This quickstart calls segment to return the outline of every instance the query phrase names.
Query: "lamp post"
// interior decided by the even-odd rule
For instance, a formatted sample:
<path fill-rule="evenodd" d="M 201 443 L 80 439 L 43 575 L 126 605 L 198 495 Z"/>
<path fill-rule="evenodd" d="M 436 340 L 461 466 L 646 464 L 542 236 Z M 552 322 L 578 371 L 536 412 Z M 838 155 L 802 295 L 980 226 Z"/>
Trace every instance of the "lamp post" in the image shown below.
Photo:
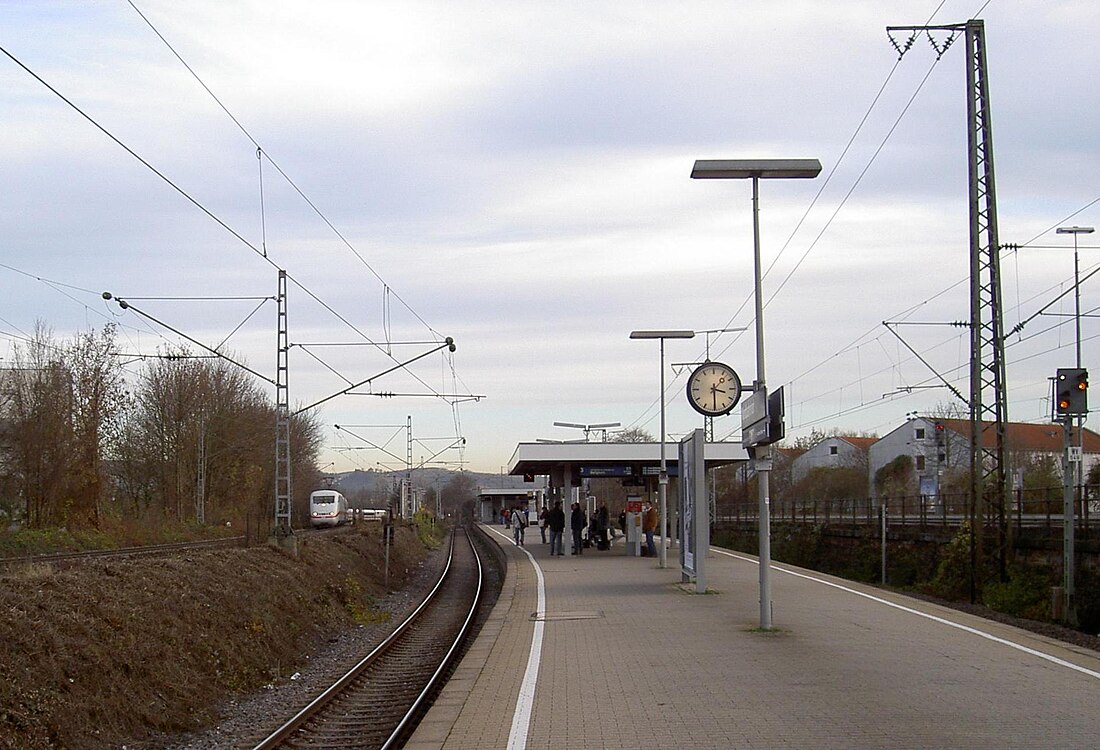
<path fill-rule="evenodd" d="M 736 160 L 696 160 L 691 175 L 692 179 L 752 179 L 754 253 L 754 284 L 757 376 L 754 389 L 766 403 L 767 395 L 765 374 L 763 304 L 761 289 L 761 264 L 759 218 L 759 179 L 795 179 L 816 177 L 821 172 L 821 163 L 816 159 L 740 159 Z M 772 623 L 770 584 L 770 443 L 752 445 L 754 467 L 758 475 L 759 517 L 758 535 L 759 543 L 760 628 L 766 630 L 771 629 Z"/>
<path fill-rule="evenodd" d="M 659 567 L 667 568 L 666 542 L 668 538 L 667 499 L 667 490 L 668 480 L 665 447 L 666 430 L 665 425 L 665 399 L 664 346 L 665 338 L 688 339 L 695 337 L 694 330 L 637 330 L 630 333 L 630 339 L 660 339 L 660 466 L 658 484 L 660 514 L 661 544 L 659 550 Z"/>
<path fill-rule="evenodd" d="M 1072 234 L 1074 242 L 1075 318 L 1076 332 L 1076 368 L 1082 367 L 1081 360 L 1081 336 L 1080 319 L 1081 315 L 1080 304 L 1079 270 L 1078 239 L 1078 234 L 1091 234 L 1096 230 L 1092 227 L 1070 226 L 1072 227 L 1060 227 L 1056 229 L 1056 234 Z"/>

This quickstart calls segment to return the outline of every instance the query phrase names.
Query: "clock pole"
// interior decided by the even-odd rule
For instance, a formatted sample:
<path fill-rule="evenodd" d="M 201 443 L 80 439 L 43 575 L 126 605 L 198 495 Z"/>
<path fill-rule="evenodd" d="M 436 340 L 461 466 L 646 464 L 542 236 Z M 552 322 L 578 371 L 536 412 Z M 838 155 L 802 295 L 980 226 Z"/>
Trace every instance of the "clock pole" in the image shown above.
<path fill-rule="evenodd" d="M 759 555 L 760 626 L 764 630 L 771 630 L 772 624 L 770 577 L 770 444 L 753 446 L 753 462 L 758 478 L 759 523 L 758 527 Z M 755 175 L 751 178 L 754 245 L 754 281 L 757 376 L 753 391 L 763 391 L 764 403 L 767 398 L 765 374 L 762 284 L 759 219 L 759 177 Z"/>

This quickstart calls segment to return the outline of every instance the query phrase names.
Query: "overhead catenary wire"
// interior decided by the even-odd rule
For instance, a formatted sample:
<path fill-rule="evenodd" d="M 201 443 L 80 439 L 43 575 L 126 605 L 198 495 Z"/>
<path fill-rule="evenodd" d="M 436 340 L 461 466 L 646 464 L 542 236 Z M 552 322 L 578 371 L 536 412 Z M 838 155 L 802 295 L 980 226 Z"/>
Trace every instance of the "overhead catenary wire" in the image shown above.
<path fill-rule="evenodd" d="M 915 100 L 921 89 L 930 76 L 936 64 L 948 46 L 950 46 L 950 41 L 943 47 L 936 59 L 932 64 L 922 80 L 921 81 L 916 90 L 910 98 L 908 102 L 902 110 L 898 117 L 882 142 L 876 150 L 874 154 L 849 191 L 839 205 L 834 213 L 830 218 L 806 251 L 788 274 L 780 284 L 778 288 L 774 291 L 765 304 L 765 307 L 775 298 L 793 275 L 806 257 L 813 248 L 832 222 L 833 219 L 856 188 L 869 168 L 871 164 L 885 145 L 887 141 L 896 129 L 907 111 Z M 811 368 L 807 373 L 819 368 L 825 364 L 825 363 L 839 355 L 839 353 L 850 350 L 855 347 L 858 356 L 859 344 L 860 340 L 868 335 L 869 331 L 856 339 L 853 343 L 847 345 L 838 353 Z M 1062 220 L 1059 224 L 1064 222 L 1080 213 L 1082 211 L 1100 201 L 1100 199 L 1096 199 L 1088 204 L 1083 208 L 1072 214 L 1068 217 Z M 932 17 L 936 15 L 943 6 L 943 1 L 940 4 L 926 23 L 930 22 Z M 737 315 L 744 308 L 748 301 L 748 299 L 739 307 Z M 720 351 L 719 356 L 726 351 L 733 342 L 732 342 Z M 953 288 L 961 283 L 965 283 L 965 279 L 953 285 L 949 289 Z M 670 385 L 670 389 L 676 387 L 675 380 Z M 989 4 L 989 0 L 980 7 L 983 9 Z M 775 265 L 775 261 L 768 268 L 769 272 Z M 801 220 L 795 230 L 796 232 L 803 222 Z M 797 377 L 788 384 L 792 384 L 798 380 Z M 935 296 L 940 296 L 949 290 L 946 290 Z M 921 305 L 910 308 L 910 311 L 914 310 Z M 859 382 L 862 383 L 863 378 L 861 373 Z M 1051 229 L 1059 225 L 1058 224 L 1054 224 Z M 1042 314 L 1042 311 L 1041 311 L 1035 315 Z M 734 342 L 740 337 L 735 337 Z M 817 199 L 817 196 L 815 196 L 814 203 Z M 784 248 L 785 249 L 787 245 L 785 243 Z M 653 408 L 652 404 L 649 408 Z M 791 241 L 788 238 L 788 243 Z M 897 66 L 895 63 L 895 70 Z M 892 76 L 893 71 L 892 69 L 891 74 Z M 981 10 L 978 11 L 980 14 Z M 845 149 L 846 154 L 847 149 Z M 1045 231 L 1050 231 L 1049 229 Z M 881 95 L 881 88 L 880 93 Z"/>
<path fill-rule="evenodd" d="M 149 170 L 202 212 L 246 246 L 273 266 L 276 264 L 269 259 L 255 246 L 199 201 L 107 129 L 85 111 L 11 53 L 7 48 L 0 45 L 0 51 L 17 65 L 80 115 L 97 129 Z"/>
<path fill-rule="evenodd" d="M 130 304 L 124 299 L 115 298 L 122 309 L 128 309 L 185 339 L 190 342 L 228 361 L 234 365 L 260 379 L 272 385 L 276 385 L 276 381 L 235 360 L 164 322 L 156 318 L 150 314 Z M 108 292 L 103 292 L 103 298 L 109 300 L 114 296 Z"/>
<path fill-rule="evenodd" d="M 176 49 L 132 0 L 128 0 L 130 6 L 184 67 L 252 144 L 255 148 L 260 167 L 261 224 L 262 234 L 262 255 L 267 259 L 267 241 L 263 189 L 263 159 L 265 158 L 327 226 L 384 287 L 383 327 L 387 344 L 384 348 L 302 284 L 294 276 L 287 274 L 288 279 L 339 320 L 392 359 L 394 353 L 388 349 L 390 324 L 388 297 L 394 297 L 438 339 L 444 338 L 393 290 L 343 234 L 305 193 L 254 137 L 244 125 L 179 53 Z M 414 373 L 409 373 L 434 394 L 439 392 Z"/>
<path fill-rule="evenodd" d="M 1036 236 L 1036 238 L 1056 227 L 1064 223 L 1074 216 L 1078 215 L 1082 211 L 1090 207 L 1100 201 L 1100 198 L 1092 201 L 1087 204 L 1082 208 L 1075 212 L 1070 214 L 1069 216 L 1054 224 L 1049 228 L 1042 233 Z M 1026 320 L 1021 322 L 1012 332 L 1018 332 L 1021 327 L 1026 323 L 1031 320 L 1040 315 L 1045 314 L 1046 309 L 1052 304 L 1057 301 L 1058 297 L 1054 301 L 1050 302 L 1029 318 Z M 841 351 L 842 352 L 850 350 L 855 346 L 858 355 L 858 347 L 859 347 L 858 343 L 860 339 L 864 338 L 867 334 L 865 333 L 860 337 L 855 340 L 857 341 L 845 346 Z M 826 360 L 811 368 L 806 372 L 810 372 L 824 365 L 824 364 L 830 360 Z M 931 68 L 928 74 L 926 74 L 924 79 L 922 80 L 921 85 L 922 87 L 927 79 L 929 74 L 931 73 Z M 912 99 L 911 97 L 909 104 L 906 105 L 906 110 L 911 105 L 916 95 L 915 92 Z M 776 291 L 769 300 L 769 302 L 778 294 L 779 288 Z M 967 280 L 963 279 L 965 280 L 958 282 L 951 287 L 957 286 L 961 283 L 963 283 Z M 1063 291 L 1063 295 L 1059 295 L 1059 298 L 1065 295 L 1067 293 Z M 794 273 L 794 270 L 790 273 L 787 278 L 790 278 L 790 275 Z M 859 381 L 862 382 L 862 373 Z M 796 378 L 792 383 L 796 381 L 799 378 Z M 988 3 L 982 6 L 984 8 Z M 786 284 L 786 278 L 783 283 Z M 892 133 L 894 128 L 892 128 L 891 131 Z M 779 287 L 782 288 L 782 283 Z M 912 310 L 916 308 L 915 307 L 910 309 Z M 897 125 L 895 122 L 895 129 Z M 855 187 L 853 184 L 853 191 Z M 944 292 L 939 293 L 942 295 Z M 918 86 L 918 92 L 920 90 Z M 904 109 L 902 113 L 904 115 Z M 900 122 L 900 116 L 898 121 Z M 833 355 L 834 357 L 839 355 Z M 933 63 L 934 68 L 935 63 Z M 814 242 L 816 243 L 816 238 Z M 797 264 L 795 269 L 797 269 Z M 799 265 L 802 262 L 800 261 Z M 924 304 L 926 303 L 922 303 L 922 305 Z M 881 151 L 881 145 L 880 148 Z"/>
<path fill-rule="evenodd" d="M 849 351 L 854 347 L 858 347 L 867 343 L 864 339 L 872 332 L 880 327 L 876 325 L 850 343 L 840 349 L 831 357 L 813 366 L 792 379 L 792 383 L 797 382 L 812 374 L 833 359 Z M 894 317 L 904 319 L 917 310 L 930 304 L 952 290 L 968 281 L 966 278 L 962 278 L 936 294 L 921 302 L 911 306 L 905 310 L 895 314 Z M 1062 324 L 1056 324 L 1055 326 L 1051 326 L 1034 333 L 1030 336 L 1022 336 L 1016 343 L 1020 343 L 1036 337 L 1055 329 Z M 1030 321 L 1042 314 L 1050 305 L 1057 301 L 1057 299 L 1065 296 L 1066 292 L 1063 292 L 1056 298 L 1041 308 L 1040 311 L 1030 317 L 1025 323 Z M 837 416 L 843 416 L 843 414 L 829 414 L 817 420 L 794 426 L 799 427 L 812 425 L 829 418 Z M 1011 347 L 1014 342 L 1007 342 L 1008 336 L 1015 334 L 1019 334 L 1024 325 L 1020 324 L 1006 334 L 1006 346 Z M 1036 293 L 1026 301 L 1031 301 L 1042 297 L 1052 291 L 1048 289 Z M 803 399 L 803 403 L 807 403 L 821 396 L 813 396 Z M 884 370 L 880 370 L 869 374 L 873 377 L 881 374 Z M 1013 360 L 1015 364 L 1033 357 L 1028 357 L 1023 359 Z M 1032 243 L 1039 235 L 1026 245 L 1032 247 L 1038 247 Z M 836 391 L 838 389 L 835 388 L 820 395 L 825 395 Z M 1081 211 L 1077 211 L 1070 215 L 1071 217 L 1077 215 Z M 1065 249 L 1060 245 L 1051 248 Z M 846 386 L 840 387 L 851 387 L 855 383 L 851 383 Z M 1092 271 L 1097 269 L 1092 269 L 1086 278 L 1092 275 Z M 878 340 L 878 335 L 870 341 Z M 1091 205 L 1097 201 L 1094 201 L 1088 205 Z M 1056 227 L 1052 226 L 1048 231 Z M 1063 224 L 1064 220 L 1057 225 Z M 875 401 L 870 404 L 874 405 Z"/>
<path fill-rule="evenodd" d="M 1 262 L 0 267 L 18 274 L 38 281 L 82 308 L 87 312 L 97 315 L 112 324 L 129 340 L 132 345 L 136 345 L 130 337 L 130 332 L 141 333 L 150 333 L 166 341 L 169 341 L 147 321 L 142 319 L 145 328 L 138 328 L 121 323 L 115 320 L 116 316 L 103 312 L 77 298 L 67 290 L 71 290 L 92 295 L 97 299 L 101 299 L 100 292 L 68 283 L 46 278 Z"/>
<path fill-rule="evenodd" d="M 0 45 L 0 51 L 32 77 L 85 119 L 112 141 L 234 237 L 275 269 L 282 270 L 276 262 L 198 200 L 102 125 L 94 118 L 25 64 L 4 47 Z M 301 282 L 288 273 L 286 277 L 316 302 L 350 328 L 381 351 L 385 351 L 383 347 L 337 311 Z M 169 326 L 173 332 L 207 349 L 211 348 Z M 438 393 L 433 387 L 410 370 L 410 374 L 429 390 Z M 258 374 L 249 368 L 245 368 L 266 382 L 275 383 L 272 379 Z M 392 361 L 399 362 L 390 352 L 386 354 Z M 434 334 L 438 335 L 436 331 L 425 323 L 426 327 Z M 144 315 L 151 321 L 157 321 L 152 316 Z"/>
<path fill-rule="evenodd" d="M 829 218 L 794 266 L 763 304 L 764 309 L 776 298 L 805 260 L 834 221 L 872 166 L 908 111 L 935 68 L 938 60 L 933 62 L 929 69 L 881 142 Z M 900 64 L 900 58 L 893 65 L 860 120 L 837 160 L 778 253 L 763 274 L 764 280 L 771 273 L 831 181 L 865 126 Z M 729 328 L 754 297 L 750 292 L 722 328 Z M 741 330 L 713 356 L 720 358 L 744 335 L 745 330 Z M 636 427 L 650 411 L 655 408 L 660 398 L 653 401 L 642 414 L 628 426 Z M 680 375 L 676 374 L 670 381 L 664 395 L 677 388 Z M 944 4 L 943 0 L 929 18 L 931 20 Z M 643 424 L 651 422 L 656 416 L 650 416 Z M 720 332 L 714 343 L 722 338 Z"/>
<path fill-rule="evenodd" d="M 334 224 L 327 217 L 314 202 L 279 165 L 195 71 L 132 0 L 127 0 L 128 3 L 192 76 L 253 145 L 256 149 L 258 158 L 261 162 L 261 212 L 262 210 L 262 160 L 266 159 L 308 206 L 385 288 L 386 300 L 391 295 L 396 299 L 426 328 L 442 338 L 442 336 L 399 295 L 392 288 Z M 262 253 L 266 258 L 266 230 L 265 230 Z M 388 316 L 386 330 L 388 331 Z"/>

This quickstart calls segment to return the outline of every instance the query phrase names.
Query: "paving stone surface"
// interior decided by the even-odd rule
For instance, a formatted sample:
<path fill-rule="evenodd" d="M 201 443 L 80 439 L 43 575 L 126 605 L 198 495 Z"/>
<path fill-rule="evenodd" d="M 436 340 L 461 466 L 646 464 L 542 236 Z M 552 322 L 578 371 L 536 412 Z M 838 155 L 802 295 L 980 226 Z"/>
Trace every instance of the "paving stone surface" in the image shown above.
<path fill-rule="evenodd" d="M 771 575 L 774 632 L 759 632 L 758 567 L 751 555 L 710 553 L 707 558 L 707 595 L 681 583 L 675 548 L 668 555 L 670 568 L 660 569 L 655 559 L 624 556 L 621 545 L 607 552 L 588 550 L 581 557 L 549 557 L 547 544 L 528 543 L 534 562 L 497 528 L 487 527 L 506 551 L 509 563 L 504 590 L 485 629 L 407 748 L 508 748 L 537 620 L 541 620 L 541 651 L 527 731 L 515 733 L 512 746 L 542 750 L 580 748 L 997 748 L 1100 748 L 1100 654 L 924 602 L 786 565 L 775 565 Z M 536 617 L 538 582 L 537 564 L 545 584 L 546 610 Z"/>

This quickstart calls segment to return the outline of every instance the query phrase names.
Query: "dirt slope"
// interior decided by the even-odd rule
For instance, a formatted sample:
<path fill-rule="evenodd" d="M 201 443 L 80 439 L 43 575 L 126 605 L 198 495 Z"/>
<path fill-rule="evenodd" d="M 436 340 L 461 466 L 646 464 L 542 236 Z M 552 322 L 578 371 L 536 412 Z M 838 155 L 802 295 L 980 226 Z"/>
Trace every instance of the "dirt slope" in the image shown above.
<path fill-rule="evenodd" d="M 382 535 L 377 524 L 362 524 L 356 528 L 302 539 L 298 561 L 269 547 L 196 552 L 169 558 L 89 562 L 61 569 L 39 568 L 0 572 L 0 749 L 33 750 L 39 748 L 117 748 L 130 741 L 189 730 L 216 719 L 214 706 L 228 695 L 284 681 L 294 674 L 312 647 L 338 631 L 388 617 L 376 604 L 384 596 Z M 412 527 L 399 527 L 390 558 L 390 589 L 400 588 L 429 552 Z"/>

